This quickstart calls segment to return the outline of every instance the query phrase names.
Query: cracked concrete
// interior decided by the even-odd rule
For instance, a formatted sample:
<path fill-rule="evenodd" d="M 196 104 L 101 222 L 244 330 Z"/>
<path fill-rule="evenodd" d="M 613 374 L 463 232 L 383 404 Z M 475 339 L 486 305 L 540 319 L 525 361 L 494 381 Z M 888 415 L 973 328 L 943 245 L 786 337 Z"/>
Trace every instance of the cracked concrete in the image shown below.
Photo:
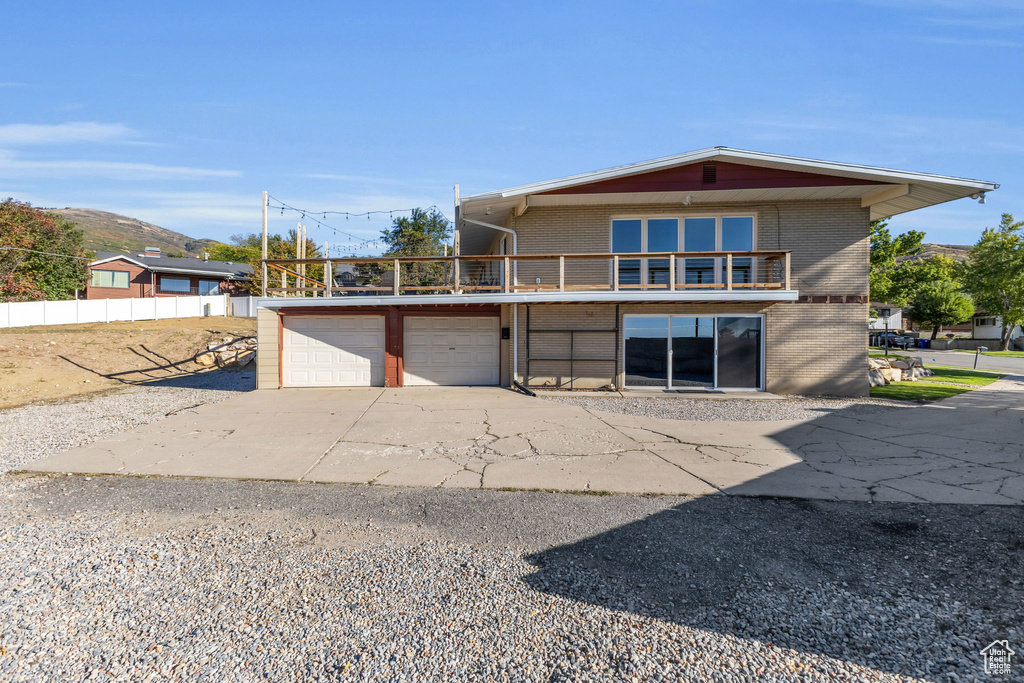
<path fill-rule="evenodd" d="M 1021 505 L 1024 501 L 1024 377 L 1016 376 L 933 405 L 852 413 L 832 412 L 809 421 L 711 422 L 636 417 L 548 402 L 498 388 L 311 389 L 248 393 L 235 399 L 170 416 L 165 420 L 32 463 L 26 470 L 44 472 L 262 479 L 425 487 L 547 489 L 574 491 L 702 495 L 715 494 L 784 496 L 802 498 Z"/>

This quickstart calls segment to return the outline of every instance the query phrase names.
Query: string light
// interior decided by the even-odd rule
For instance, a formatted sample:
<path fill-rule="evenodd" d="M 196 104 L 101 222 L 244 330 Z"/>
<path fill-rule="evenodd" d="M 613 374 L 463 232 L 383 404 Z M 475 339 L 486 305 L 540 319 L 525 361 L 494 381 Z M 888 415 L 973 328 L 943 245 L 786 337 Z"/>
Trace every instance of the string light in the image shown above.
<path fill-rule="evenodd" d="M 300 214 L 302 220 L 309 220 L 323 228 L 352 239 L 349 243 L 336 246 L 340 253 L 345 250 L 353 252 L 370 249 L 379 250 L 379 243 L 374 240 L 365 240 L 351 233 L 339 229 L 326 223 L 327 215 L 333 215 L 344 216 L 346 221 L 353 217 L 365 216 L 369 222 L 374 214 L 388 214 L 390 220 L 394 220 L 394 213 L 412 213 L 415 209 L 401 209 L 375 210 L 363 212 L 331 211 L 315 211 L 298 208 L 290 205 L 268 194 L 267 204 L 268 208 L 278 208 L 283 216 L 286 210 Z M 450 221 L 446 215 L 435 205 L 426 208 L 427 213 L 436 213 Z M 320 214 L 324 220 L 315 218 L 315 214 Z"/>

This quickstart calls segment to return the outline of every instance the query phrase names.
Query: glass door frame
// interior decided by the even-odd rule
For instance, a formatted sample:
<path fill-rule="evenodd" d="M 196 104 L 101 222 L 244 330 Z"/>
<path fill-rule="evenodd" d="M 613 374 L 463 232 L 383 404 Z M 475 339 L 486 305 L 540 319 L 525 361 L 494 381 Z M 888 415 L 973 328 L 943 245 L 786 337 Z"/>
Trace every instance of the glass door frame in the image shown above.
<path fill-rule="evenodd" d="M 726 312 L 712 312 L 707 313 L 626 313 L 622 315 L 621 327 L 623 331 L 622 336 L 622 345 L 620 351 L 622 355 L 623 388 L 636 390 L 658 388 L 652 385 L 628 385 L 626 378 L 626 325 L 626 317 L 666 318 L 665 338 L 667 350 L 667 373 L 666 384 L 662 389 L 668 391 L 719 391 L 723 392 L 738 391 L 765 391 L 766 345 L 765 314 L 730 313 Z M 714 379 L 712 387 L 692 388 L 672 387 L 672 317 L 687 318 L 713 318 L 714 355 L 713 372 Z M 760 348 L 759 387 L 718 387 L 718 318 L 758 318 L 760 322 Z"/>

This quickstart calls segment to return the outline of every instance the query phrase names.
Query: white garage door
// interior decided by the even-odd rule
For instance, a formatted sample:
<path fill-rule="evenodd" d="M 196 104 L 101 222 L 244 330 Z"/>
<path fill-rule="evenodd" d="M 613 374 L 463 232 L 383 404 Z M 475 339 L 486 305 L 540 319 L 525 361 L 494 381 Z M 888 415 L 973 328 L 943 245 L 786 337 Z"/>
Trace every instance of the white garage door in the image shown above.
<path fill-rule="evenodd" d="M 405 385 L 496 385 L 499 381 L 499 321 L 498 317 L 434 316 L 405 316 L 404 321 L 404 342 L 403 357 Z"/>
<path fill-rule="evenodd" d="M 385 325 L 383 316 L 321 316 L 284 316 L 282 369 L 283 387 L 374 386 L 384 386 Z"/>

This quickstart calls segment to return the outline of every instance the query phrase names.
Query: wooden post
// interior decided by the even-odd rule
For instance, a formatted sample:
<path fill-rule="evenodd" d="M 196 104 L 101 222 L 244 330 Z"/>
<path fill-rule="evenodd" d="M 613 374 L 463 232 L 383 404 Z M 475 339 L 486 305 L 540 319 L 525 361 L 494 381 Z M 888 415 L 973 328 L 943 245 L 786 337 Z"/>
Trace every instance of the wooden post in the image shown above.
<path fill-rule="evenodd" d="M 784 257 L 784 287 L 787 291 L 791 289 L 791 275 L 790 258 L 790 254 L 791 253 L 787 252 Z"/>
<path fill-rule="evenodd" d="M 261 258 L 262 263 L 261 274 L 261 296 L 266 297 L 267 293 L 268 275 L 268 270 L 266 260 L 268 257 L 268 195 L 267 191 L 263 191 L 262 196 L 262 239 L 261 243 L 262 247 Z"/>
<path fill-rule="evenodd" d="M 400 263 L 399 259 L 395 258 L 393 262 L 394 269 L 393 288 L 392 294 L 396 296 L 400 295 Z"/>
<path fill-rule="evenodd" d="M 674 255 L 669 259 L 669 291 L 675 291 L 676 287 L 676 271 L 675 269 L 676 259 Z"/>
<path fill-rule="evenodd" d="M 508 294 L 511 290 L 511 283 L 512 275 L 510 267 L 511 260 L 509 256 L 505 256 L 504 261 L 504 292 Z"/>
<path fill-rule="evenodd" d="M 329 246 L 327 241 L 324 242 L 323 254 L 325 259 L 324 272 L 325 291 L 323 296 L 330 297 L 331 295 L 331 288 L 333 284 L 333 274 L 329 257 Z"/>
<path fill-rule="evenodd" d="M 457 183 L 454 187 L 455 221 L 453 236 L 453 249 L 452 253 L 453 257 L 453 294 L 458 294 L 460 290 L 460 286 L 461 266 L 460 262 L 461 250 L 461 232 L 460 228 L 461 218 L 461 209 L 460 188 Z"/>
<path fill-rule="evenodd" d="M 619 259 L 618 255 L 613 255 L 612 260 L 613 264 L 612 271 L 612 279 L 613 277 L 612 286 L 612 291 L 619 291 Z"/>
<path fill-rule="evenodd" d="M 565 259 L 564 255 L 559 255 L 559 291 L 564 293 L 565 289 Z"/>
<path fill-rule="evenodd" d="M 281 284 L 282 288 L 288 288 L 288 283 L 287 275 L 283 270 L 281 273 Z M 289 296 L 292 294 L 284 290 L 281 295 L 284 296 Z"/>
<path fill-rule="evenodd" d="M 730 253 L 726 255 L 726 290 L 732 290 L 733 276 L 733 255 Z"/>

